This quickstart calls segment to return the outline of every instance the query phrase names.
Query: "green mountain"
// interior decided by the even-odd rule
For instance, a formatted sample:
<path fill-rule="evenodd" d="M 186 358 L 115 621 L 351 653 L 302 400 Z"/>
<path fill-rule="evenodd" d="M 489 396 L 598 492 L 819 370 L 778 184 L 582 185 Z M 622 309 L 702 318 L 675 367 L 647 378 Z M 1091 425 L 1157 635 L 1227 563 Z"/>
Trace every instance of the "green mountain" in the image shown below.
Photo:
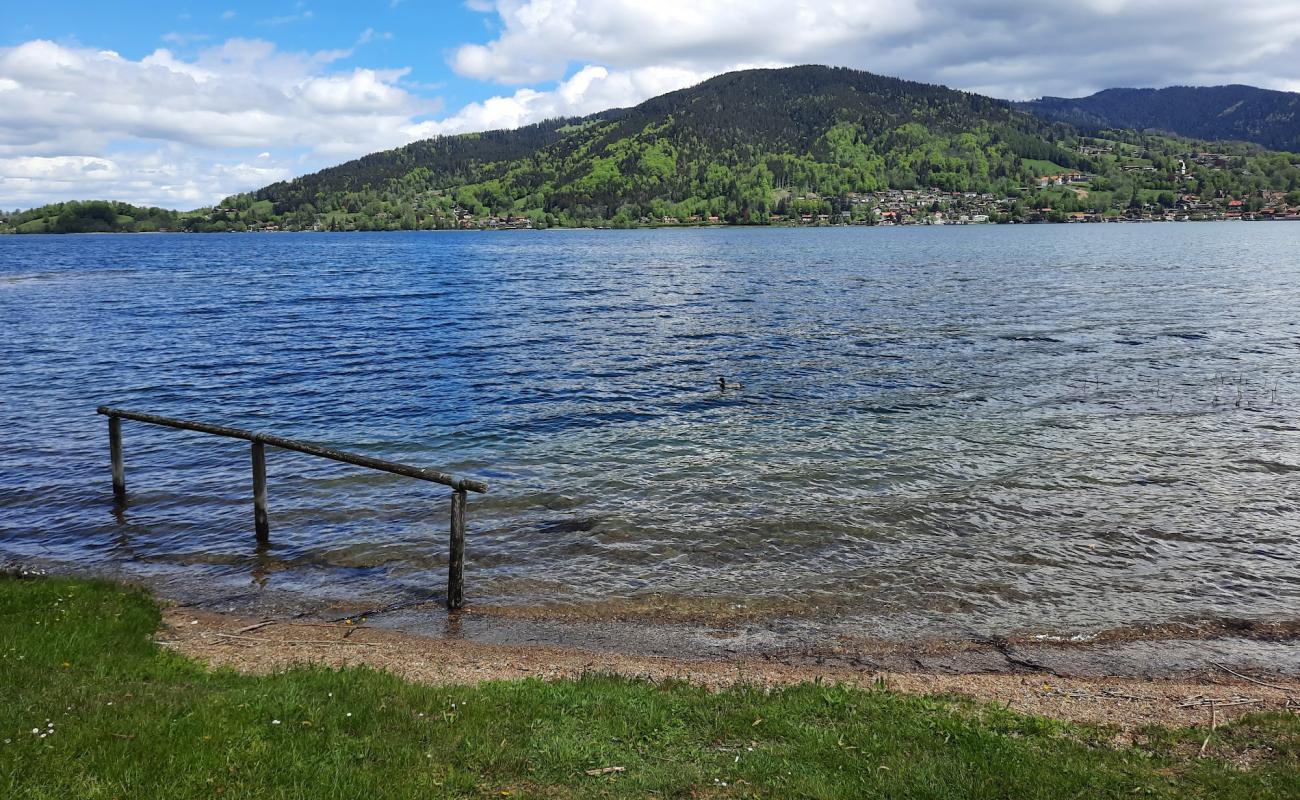
<path fill-rule="evenodd" d="M 1262 89 L 1241 85 L 1209 87 L 1172 87 L 1160 89 L 1108 89 L 1088 97 L 1074 99 L 1050 97 L 1014 104 L 1019 108 L 1049 120 L 1068 123 L 1084 130 L 1115 128 L 1163 131 L 1186 137 L 1208 140 L 1231 140 L 1252 142 L 1271 149 L 1300 152 L 1300 94 Z"/>
<path fill-rule="evenodd" d="M 99 208 L 86 223 L 87 204 L 63 204 L 0 217 L 0 231 L 32 232 L 89 229 L 135 230 L 152 226 L 195 231 L 292 230 L 365 230 L 686 224 L 807 224 L 962 221 L 1059 221 L 1078 218 L 1211 218 L 1232 215 L 1290 216 L 1300 201 L 1300 156 L 1240 143 L 1214 145 L 1216 157 L 1205 159 L 1206 144 L 1160 134 L 1108 129 L 1082 134 L 1074 125 L 1040 118 L 993 98 L 842 68 L 805 66 L 729 73 L 637 105 L 578 118 L 553 120 L 515 130 L 439 137 L 390 150 L 224 200 L 217 206 L 159 221 L 153 209 Z"/>
<path fill-rule="evenodd" d="M 578 119 L 555 120 L 514 131 L 435 138 L 374 155 L 225 201 L 221 207 L 243 213 L 260 207 L 293 226 L 352 225 L 358 216 L 386 225 L 431 227 L 455 221 L 457 214 L 518 216 L 544 223 L 634 222 L 643 218 L 714 216 L 733 222 L 759 222 L 786 211 L 793 196 L 834 196 L 896 188 L 936 187 L 945 191 L 1006 193 L 1033 180 L 1045 162 L 1057 169 L 1084 169 L 1091 163 L 1064 144 L 1071 130 L 1013 110 L 1001 101 L 968 93 L 841 68 L 806 66 L 730 73 L 626 109 L 613 110 Z"/>

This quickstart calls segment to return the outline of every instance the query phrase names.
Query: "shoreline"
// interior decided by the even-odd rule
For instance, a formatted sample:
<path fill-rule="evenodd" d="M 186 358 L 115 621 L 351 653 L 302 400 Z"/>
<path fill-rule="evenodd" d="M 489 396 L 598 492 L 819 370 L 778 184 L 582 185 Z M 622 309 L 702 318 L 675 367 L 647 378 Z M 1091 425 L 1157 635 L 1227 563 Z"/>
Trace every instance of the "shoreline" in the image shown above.
<path fill-rule="evenodd" d="M 717 223 L 638 225 L 621 228 L 610 226 L 555 226 L 544 228 L 469 228 L 364 230 L 309 230 L 258 229 L 239 231 L 97 231 L 58 233 L 46 232 L 34 233 L 0 229 L 0 236 L 30 237 L 55 236 L 182 235 L 316 234 L 452 233 L 547 233 L 561 231 L 606 231 L 780 229 L 928 228 L 973 227 L 1063 226 L 1129 224 L 1239 223 L 1300 222 L 1300 216 L 1262 219 L 1226 218 L 1173 220 L 1159 219 L 1115 219 L 1079 221 L 1075 220 L 1057 221 L 1045 220 L 1002 222 L 889 223 L 872 225 L 860 224 L 806 224 L 791 222 L 766 224 L 734 223 Z"/>
<path fill-rule="evenodd" d="M 1172 726 L 1206 726 L 1245 714 L 1269 711 L 1300 712 L 1300 676 L 1258 676 L 1225 667 L 1171 675 L 1065 675 L 1021 667 L 998 671 L 943 672 L 832 664 L 805 664 L 751 658 L 707 659 L 623 654 L 543 644 L 505 644 L 474 641 L 452 635 L 430 636 L 375 626 L 369 619 L 341 622 L 255 618 L 171 605 L 163 610 L 163 624 L 155 638 L 161 646 L 212 665 L 252 674 L 267 674 L 306 664 L 331 668 L 365 666 L 389 672 L 409 681 L 435 685 L 473 685 L 488 681 L 535 679 L 548 681 L 577 678 L 590 673 L 611 674 L 656 682 L 681 681 L 716 691 L 741 684 L 770 688 L 810 682 L 884 688 L 905 694 L 962 695 L 1022 712 L 1076 722 L 1112 725 L 1128 733 L 1153 723 Z"/>
<path fill-rule="evenodd" d="M 1031 676 L 940 676 L 661 659 L 608 658 L 554 648 L 506 648 L 393 634 L 363 624 L 261 621 L 161 607 L 154 596 L 120 584 L 76 579 L 0 577 L 8 624 L 0 684 L 13 699 L 3 715 L 0 794 L 55 796 L 319 796 L 672 796 L 906 796 L 927 785 L 936 796 L 1131 796 L 1294 797 L 1300 715 L 1296 681 L 1263 682 L 1245 675 L 1211 675 L 1195 680 L 1069 680 Z"/>
<path fill-rule="evenodd" d="M 757 664 L 792 670 L 838 670 L 949 675 L 993 674 L 1088 679 L 1120 676 L 1145 680 L 1221 674 L 1228 670 L 1300 680 L 1300 619 L 1258 619 L 1224 618 L 1119 626 L 1082 633 L 1047 634 L 1013 630 L 920 632 L 910 637 L 832 627 L 826 618 L 767 614 L 735 616 L 703 604 L 691 610 L 629 608 L 617 601 L 583 607 L 498 605 L 477 601 L 456 612 L 447 612 L 439 595 L 381 604 L 358 599 L 322 598 L 287 590 L 254 587 L 231 594 L 228 587 L 198 585 L 179 575 L 147 577 L 122 570 L 8 562 L 0 571 L 21 576 L 93 577 L 142 588 L 179 612 L 269 625 L 332 625 L 363 622 L 368 630 L 432 641 L 453 641 L 469 647 L 541 648 L 615 659 L 668 659 L 686 663 Z"/>

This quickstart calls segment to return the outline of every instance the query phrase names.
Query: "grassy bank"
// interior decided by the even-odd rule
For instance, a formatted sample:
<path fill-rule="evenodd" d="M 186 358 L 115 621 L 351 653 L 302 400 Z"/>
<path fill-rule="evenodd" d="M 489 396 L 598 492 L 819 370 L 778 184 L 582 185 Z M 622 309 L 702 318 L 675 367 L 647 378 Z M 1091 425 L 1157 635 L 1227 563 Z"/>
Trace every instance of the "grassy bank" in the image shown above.
<path fill-rule="evenodd" d="M 1204 758 L 1198 758 L 1204 732 L 1151 729 L 1136 747 L 1113 745 L 1111 732 L 1048 721 L 971 703 L 810 684 L 770 693 L 744 688 L 713 695 L 695 687 L 597 677 L 554 683 L 527 681 L 441 688 L 407 684 L 378 671 L 305 668 L 263 678 L 213 671 L 160 649 L 150 641 L 160 616 L 147 595 L 98 582 L 0 577 L 0 798 L 156 798 L 706 797 L 1092 798 L 1123 797 L 1291 798 L 1300 796 L 1300 719 L 1278 716 L 1248 718 L 1216 732 Z"/>

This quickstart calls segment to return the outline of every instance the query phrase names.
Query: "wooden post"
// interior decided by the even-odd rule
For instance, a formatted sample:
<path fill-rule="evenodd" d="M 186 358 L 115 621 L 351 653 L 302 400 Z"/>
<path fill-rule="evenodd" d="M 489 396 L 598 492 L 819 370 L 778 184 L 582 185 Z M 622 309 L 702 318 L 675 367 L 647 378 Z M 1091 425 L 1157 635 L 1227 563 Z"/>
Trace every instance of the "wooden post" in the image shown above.
<path fill-rule="evenodd" d="M 465 522 L 468 492 L 488 493 L 488 485 L 482 481 L 455 477 L 439 470 L 412 466 L 287 438 L 235 428 L 167 417 L 105 406 L 98 406 L 97 413 L 108 417 L 114 493 L 117 499 L 119 519 L 124 511 L 126 495 L 120 429 L 121 419 L 249 441 L 251 445 L 256 536 L 261 547 L 269 542 L 269 526 L 266 495 L 265 445 L 445 485 L 453 489 L 451 512 L 447 605 L 452 611 L 464 605 L 464 576 Z"/>
<path fill-rule="evenodd" d="M 266 485 L 265 450 L 263 442 L 259 440 L 253 440 L 251 449 L 256 537 L 259 543 L 265 544 L 269 539 L 269 524 L 267 510 Z"/>
<path fill-rule="evenodd" d="M 110 450 L 113 490 L 116 502 L 124 505 L 126 498 L 126 488 L 124 474 L 124 464 L 122 451 L 120 418 L 111 415 L 108 420 L 110 444 Z"/>
<path fill-rule="evenodd" d="M 448 572 L 447 606 L 449 610 L 460 609 L 464 605 L 463 588 L 464 548 L 465 540 L 465 516 L 467 501 L 467 490 L 458 488 L 452 494 L 450 533 L 450 546 Z"/>

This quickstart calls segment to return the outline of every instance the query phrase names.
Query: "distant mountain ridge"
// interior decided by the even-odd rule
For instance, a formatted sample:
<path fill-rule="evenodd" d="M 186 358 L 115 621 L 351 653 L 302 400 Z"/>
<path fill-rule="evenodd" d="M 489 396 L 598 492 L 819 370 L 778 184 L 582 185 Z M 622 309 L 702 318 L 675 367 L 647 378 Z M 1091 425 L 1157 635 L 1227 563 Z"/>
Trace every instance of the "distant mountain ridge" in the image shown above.
<path fill-rule="evenodd" d="M 845 68 L 810 65 L 728 73 L 633 106 L 576 118 L 552 120 L 516 130 L 438 137 L 372 155 L 227 200 L 221 207 L 238 211 L 269 207 L 275 217 L 297 227 L 352 225 L 356 216 L 401 227 L 463 226 L 466 216 L 521 216 L 545 225 L 635 223 L 643 219 L 693 218 L 759 223 L 790 212 L 794 201 L 808 195 L 839 197 L 890 188 L 939 188 L 951 192 L 1004 193 L 1033 181 L 1041 164 L 1057 169 L 1083 169 L 1090 162 L 1065 143 L 1070 129 L 1016 110 L 996 98 Z"/>
<path fill-rule="evenodd" d="M 1031 101 L 1012 103 L 1016 107 L 1048 120 L 1067 123 L 1086 131 L 1107 128 L 1163 131 L 1186 137 L 1207 140 L 1233 140 L 1255 143 L 1271 149 L 1300 152 L 1300 93 L 1269 90 L 1243 85 L 1226 85 L 1209 87 L 1177 86 L 1159 89 L 1112 88 L 1081 98 L 1045 97 Z"/>

